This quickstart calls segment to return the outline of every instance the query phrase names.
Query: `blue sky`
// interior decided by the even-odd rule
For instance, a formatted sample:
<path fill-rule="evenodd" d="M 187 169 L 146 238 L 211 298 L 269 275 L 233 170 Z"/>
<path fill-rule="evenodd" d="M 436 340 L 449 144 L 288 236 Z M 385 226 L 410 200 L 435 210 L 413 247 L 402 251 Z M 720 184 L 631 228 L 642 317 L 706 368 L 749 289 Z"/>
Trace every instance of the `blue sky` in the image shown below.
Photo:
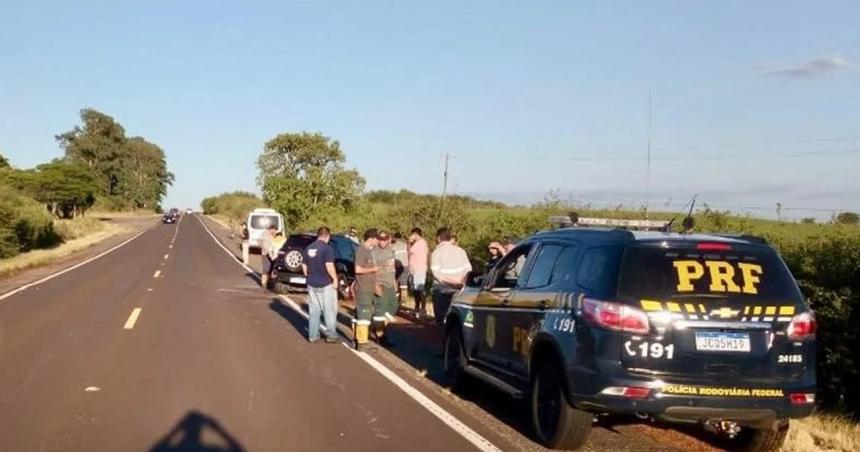
<path fill-rule="evenodd" d="M 645 202 L 649 90 L 652 97 L 651 204 L 656 208 L 678 208 L 697 192 L 701 202 L 772 217 L 779 201 L 785 217 L 830 216 L 828 209 L 860 209 L 860 121 L 860 2 L 628 2 L 402 2 L 398 1 L 290 2 L 163 1 L 149 2 L 0 2 L 0 151 L 17 166 L 29 167 L 62 154 L 52 137 L 75 126 L 80 108 L 92 107 L 112 115 L 133 135 L 142 135 L 163 147 L 177 179 L 166 205 L 195 205 L 203 196 L 234 189 L 255 190 L 255 160 L 266 140 L 283 131 L 319 131 L 340 141 L 351 165 L 367 177 L 368 187 L 435 192 L 441 188 L 441 154 L 452 152 L 451 185 L 453 191 L 522 202 L 533 201 L 555 188 L 564 198 L 596 205 Z"/>

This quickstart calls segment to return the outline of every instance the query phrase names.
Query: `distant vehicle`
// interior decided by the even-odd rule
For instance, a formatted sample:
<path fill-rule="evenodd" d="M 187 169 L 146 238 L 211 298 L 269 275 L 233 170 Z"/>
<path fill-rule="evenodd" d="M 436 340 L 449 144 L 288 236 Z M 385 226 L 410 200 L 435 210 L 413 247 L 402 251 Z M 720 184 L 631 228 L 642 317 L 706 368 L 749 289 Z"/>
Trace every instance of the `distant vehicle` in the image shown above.
<path fill-rule="evenodd" d="M 781 257 L 761 238 L 746 236 L 683 234 L 612 229 L 572 228 L 539 233 L 523 241 L 496 265 L 456 295 L 445 320 L 444 366 L 455 387 L 470 379 L 494 387 L 514 397 L 527 399 L 533 426 L 539 440 L 549 448 L 576 449 L 587 440 L 595 413 L 623 413 L 664 421 L 697 424 L 727 439 L 734 450 L 776 451 L 785 440 L 790 418 L 808 417 L 814 409 L 816 389 L 816 320 Z"/>
<path fill-rule="evenodd" d="M 301 267 L 303 260 L 303 251 L 318 238 L 315 234 L 311 233 L 291 234 L 284 245 L 274 266 L 275 275 L 275 291 L 282 293 L 307 290 L 306 280 Z M 340 235 L 332 235 L 329 243 L 332 247 L 335 255 L 335 267 L 338 277 L 337 284 L 339 296 L 345 299 L 349 288 L 355 278 L 355 270 L 354 266 L 355 254 L 358 245 L 347 237 Z"/>
<path fill-rule="evenodd" d="M 162 219 L 162 223 L 165 224 L 174 224 L 178 221 L 176 215 L 170 212 L 168 212 L 163 214 Z"/>
<path fill-rule="evenodd" d="M 251 212 L 247 218 L 247 238 L 250 249 L 260 249 L 260 239 L 270 226 L 274 225 L 278 232 L 283 232 L 283 216 L 273 209 L 259 208 Z"/>
<path fill-rule="evenodd" d="M 186 208 L 185 213 L 188 214 L 192 214 L 193 212 L 194 211 L 190 208 Z"/>

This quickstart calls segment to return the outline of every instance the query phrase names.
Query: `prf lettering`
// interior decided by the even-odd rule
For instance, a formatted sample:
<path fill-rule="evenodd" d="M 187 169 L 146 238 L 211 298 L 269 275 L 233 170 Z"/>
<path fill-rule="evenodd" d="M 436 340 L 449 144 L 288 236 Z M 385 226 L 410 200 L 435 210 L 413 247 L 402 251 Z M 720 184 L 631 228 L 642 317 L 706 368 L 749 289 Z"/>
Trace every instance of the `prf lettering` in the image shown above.
<path fill-rule="evenodd" d="M 734 264 L 724 261 L 705 261 L 704 264 L 694 260 L 678 260 L 673 262 L 678 278 L 677 292 L 691 292 L 695 289 L 693 283 L 708 274 L 710 281 L 709 291 L 714 292 L 724 292 L 754 294 L 758 293 L 757 287 L 760 282 L 760 277 L 763 272 L 761 265 L 741 262 Z M 740 286 L 736 281 L 735 276 L 740 273 Z"/>

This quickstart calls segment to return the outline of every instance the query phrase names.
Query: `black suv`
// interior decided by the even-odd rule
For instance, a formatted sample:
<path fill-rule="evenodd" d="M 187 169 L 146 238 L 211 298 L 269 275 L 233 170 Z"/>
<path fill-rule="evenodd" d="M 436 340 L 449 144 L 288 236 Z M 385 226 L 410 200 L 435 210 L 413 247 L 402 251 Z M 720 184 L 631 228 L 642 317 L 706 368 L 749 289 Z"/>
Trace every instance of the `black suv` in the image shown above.
<path fill-rule="evenodd" d="M 291 234 L 282 247 L 274 266 L 275 278 L 275 291 L 282 293 L 302 290 L 306 290 L 306 280 L 301 267 L 303 260 L 304 250 L 317 239 L 316 234 L 310 233 Z M 332 247 L 335 255 L 335 266 L 338 277 L 338 293 L 344 299 L 348 289 L 355 279 L 355 271 L 354 267 L 355 253 L 358 245 L 345 236 L 332 235 L 329 243 Z"/>
<path fill-rule="evenodd" d="M 816 390 L 815 357 L 816 321 L 782 259 L 763 239 L 749 236 L 701 235 L 570 228 L 540 233 L 520 243 L 482 278 L 456 295 L 445 320 L 444 366 L 455 386 L 477 380 L 529 402 L 530 414 L 538 440 L 550 448 L 576 449 L 586 441 L 595 413 L 635 414 L 656 420 L 699 424 L 725 438 L 737 450 L 778 450 L 786 435 L 790 418 L 806 417 L 813 411 Z"/>

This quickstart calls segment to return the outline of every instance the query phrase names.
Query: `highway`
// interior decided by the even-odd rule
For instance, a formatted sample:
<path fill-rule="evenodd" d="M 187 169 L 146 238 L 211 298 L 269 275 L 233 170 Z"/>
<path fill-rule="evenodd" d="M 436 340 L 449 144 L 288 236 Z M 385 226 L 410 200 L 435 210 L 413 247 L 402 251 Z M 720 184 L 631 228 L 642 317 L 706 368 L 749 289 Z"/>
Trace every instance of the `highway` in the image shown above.
<path fill-rule="evenodd" d="M 154 225 L 124 245 L 84 265 L 0 298 L 0 451 L 258 451 L 536 450 L 515 404 L 499 403 L 500 394 L 485 393 L 483 402 L 462 402 L 384 350 L 357 353 L 349 348 L 346 336 L 343 344 L 308 344 L 300 297 L 282 297 L 260 289 L 254 274 L 235 260 L 195 216 L 187 216 L 176 226 Z M 589 450 L 675 450 L 631 430 L 613 433 L 597 428 Z M 417 361 L 434 361 L 432 346 L 419 350 Z"/>

